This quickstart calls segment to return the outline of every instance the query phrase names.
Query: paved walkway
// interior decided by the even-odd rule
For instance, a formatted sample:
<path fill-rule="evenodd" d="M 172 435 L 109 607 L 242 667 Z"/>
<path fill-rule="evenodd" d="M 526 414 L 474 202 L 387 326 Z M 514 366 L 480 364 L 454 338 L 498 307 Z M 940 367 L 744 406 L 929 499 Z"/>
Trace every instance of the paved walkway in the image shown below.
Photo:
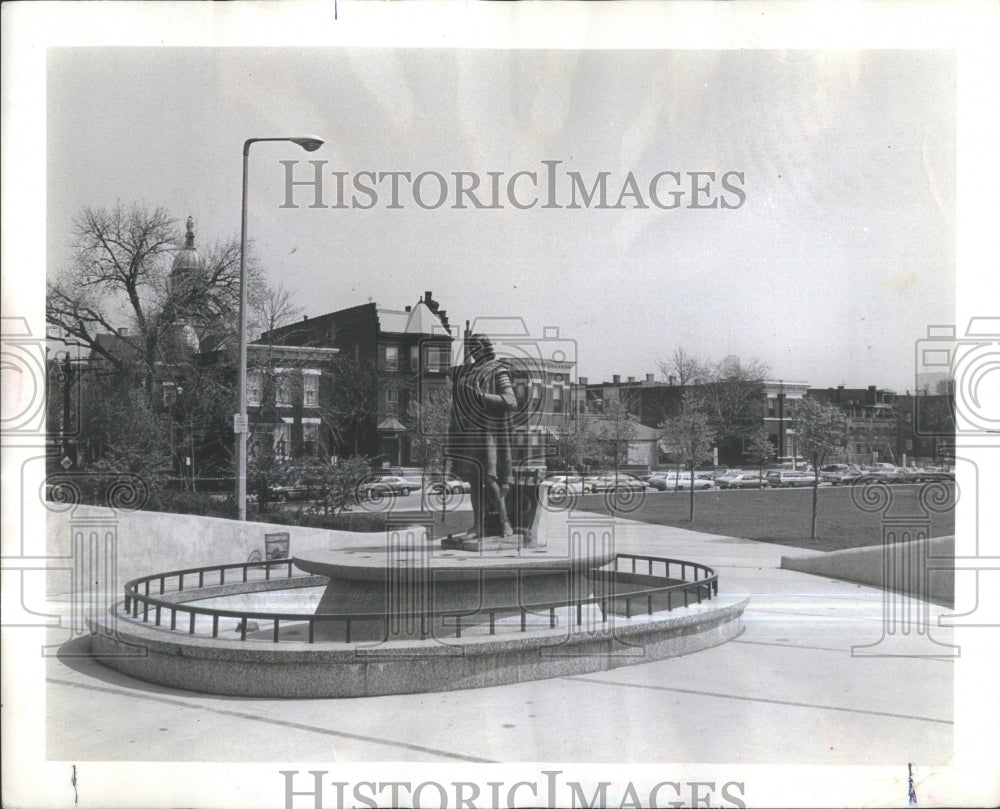
<path fill-rule="evenodd" d="M 857 656 L 851 648 L 878 643 L 883 633 L 884 596 L 876 589 L 780 569 L 780 556 L 798 552 L 786 547 L 624 521 L 616 527 L 617 550 L 697 560 L 717 568 L 723 594 L 750 594 L 743 635 L 730 643 L 697 654 L 592 674 L 485 689 L 349 700 L 283 700 L 226 698 L 174 690 L 134 680 L 83 656 L 85 639 L 73 641 L 47 663 L 47 758 L 69 761 L 343 762 L 348 761 L 469 762 L 697 762 L 730 764 L 845 765 L 852 764 L 931 767 L 947 764 L 953 755 L 954 662 L 925 656 L 935 648 L 925 635 L 911 634 L 908 657 Z M 943 607 L 929 606 L 936 640 L 950 642 L 949 630 L 935 627 Z"/>

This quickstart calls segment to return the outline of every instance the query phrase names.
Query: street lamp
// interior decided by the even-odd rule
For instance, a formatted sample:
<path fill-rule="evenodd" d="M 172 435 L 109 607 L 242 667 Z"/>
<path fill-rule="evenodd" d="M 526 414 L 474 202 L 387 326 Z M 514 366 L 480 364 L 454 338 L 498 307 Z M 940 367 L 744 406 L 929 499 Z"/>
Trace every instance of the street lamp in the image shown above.
<path fill-rule="evenodd" d="M 323 143 L 321 139 L 309 137 L 273 137 L 271 138 L 251 138 L 246 140 L 243 146 L 242 198 L 241 215 L 239 334 L 238 399 L 239 410 L 234 421 L 234 429 L 237 439 L 237 499 L 239 520 L 246 521 L 247 434 L 248 430 L 247 407 L 247 306 L 248 300 L 245 263 L 246 255 L 248 166 L 250 145 L 256 142 L 277 141 L 288 141 L 298 145 L 308 152 L 316 151 Z"/>

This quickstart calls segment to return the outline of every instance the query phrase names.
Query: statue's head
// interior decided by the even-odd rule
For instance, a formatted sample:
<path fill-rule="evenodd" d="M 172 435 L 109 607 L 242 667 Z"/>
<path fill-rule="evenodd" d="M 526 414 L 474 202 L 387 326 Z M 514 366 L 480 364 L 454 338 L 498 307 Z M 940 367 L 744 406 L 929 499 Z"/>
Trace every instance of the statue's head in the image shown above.
<path fill-rule="evenodd" d="M 485 359 L 495 359 L 495 354 L 492 343 L 486 335 L 480 334 L 472 334 L 467 338 L 465 347 L 468 355 L 475 362 Z"/>

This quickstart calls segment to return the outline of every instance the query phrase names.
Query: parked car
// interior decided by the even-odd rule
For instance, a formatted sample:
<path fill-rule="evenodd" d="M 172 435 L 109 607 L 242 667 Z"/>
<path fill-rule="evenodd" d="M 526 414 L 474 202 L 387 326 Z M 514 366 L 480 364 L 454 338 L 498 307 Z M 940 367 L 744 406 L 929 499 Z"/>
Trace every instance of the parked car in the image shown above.
<path fill-rule="evenodd" d="M 721 483 L 724 481 L 730 480 L 743 473 L 741 469 L 728 469 L 715 475 L 714 481 L 716 486 L 721 487 Z"/>
<path fill-rule="evenodd" d="M 629 473 L 619 473 L 600 475 L 586 479 L 584 485 L 591 485 L 593 492 L 624 490 L 644 491 L 650 487 L 637 477 Z"/>
<path fill-rule="evenodd" d="M 826 482 L 836 485 L 843 482 L 843 477 L 849 477 L 861 475 L 861 468 L 852 464 L 839 464 L 824 465 L 820 470 L 820 480 Z"/>
<path fill-rule="evenodd" d="M 889 484 L 908 482 L 907 477 L 907 472 L 904 468 L 886 464 L 878 464 L 867 469 L 864 476 L 879 482 L 883 482 Z"/>
<path fill-rule="evenodd" d="M 467 481 L 439 473 L 428 473 L 424 478 L 428 493 L 437 495 L 448 494 L 459 494 L 471 492 L 471 484 Z"/>
<path fill-rule="evenodd" d="M 816 474 L 792 470 L 769 470 L 764 477 L 769 487 L 778 488 L 804 487 L 813 485 L 816 479 Z"/>
<path fill-rule="evenodd" d="M 615 479 L 614 475 L 604 474 L 599 475 L 586 476 L 584 479 L 584 488 L 590 492 L 601 492 L 610 490 L 615 485 Z"/>
<path fill-rule="evenodd" d="M 907 476 L 908 481 L 913 482 L 950 481 L 955 481 L 955 475 L 954 470 L 946 467 L 923 467 L 909 472 Z"/>
<path fill-rule="evenodd" d="M 846 469 L 835 472 L 822 474 L 820 479 L 835 485 L 852 485 L 866 475 L 860 467 L 854 466 L 850 466 Z"/>
<path fill-rule="evenodd" d="M 406 496 L 412 491 L 420 489 L 420 482 L 407 479 L 399 476 L 387 475 L 364 483 L 359 486 L 359 495 L 370 499 L 395 494 Z"/>
<path fill-rule="evenodd" d="M 552 475 L 543 479 L 542 485 L 549 487 L 551 495 L 562 496 L 568 494 L 578 495 L 592 490 L 585 486 L 584 479 L 578 475 Z"/>
<path fill-rule="evenodd" d="M 692 481 L 690 474 L 682 473 L 680 476 L 675 473 L 665 473 L 667 474 L 657 475 L 650 479 L 649 485 L 661 491 L 688 490 L 692 488 Z M 713 488 L 714 484 L 711 479 L 695 476 L 693 484 L 694 490 L 703 490 Z"/>
<path fill-rule="evenodd" d="M 272 497 L 280 502 L 299 501 L 305 501 L 318 498 L 321 494 L 319 487 L 304 480 L 298 480 L 293 483 L 274 485 L 270 487 L 270 492 Z"/>
<path fill-rule="evenodd" d="M 767 478 L 760 475 L 759 471 L 752 472 L 743 472 L 728 476 L 723 476 L 716 479 L 715 484 L 721 489 L 736 489 L 767 488 L 769 484 Z"/>

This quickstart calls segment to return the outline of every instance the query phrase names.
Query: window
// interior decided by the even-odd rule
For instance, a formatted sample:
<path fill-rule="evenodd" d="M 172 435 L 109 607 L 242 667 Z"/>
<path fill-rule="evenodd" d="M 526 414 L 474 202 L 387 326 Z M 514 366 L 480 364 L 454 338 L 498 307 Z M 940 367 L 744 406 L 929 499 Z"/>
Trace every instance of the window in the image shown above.
<path fill-rule="evenodd" d="M 419 353 L 420 349 L 419 346 L 411 346 L 410 351 L 410 367 L 411 371 L 416 372 L 419 370 Z"/>
<path fill-rule="evenodd" d="M 303 432 L 303 450 L 305 454 L 317 454 L 318 450 L 319 434 L 319 423 L 313 422 L 303 422 L 302 428 Z"/>
<path fill-rule="evenodd" d="M 396 416 L 398 412 L 398 390 L 390 388 L 384 391 L 385 407 L 385 415 L 390 416 Z"/>
<path fill-rule="evenodd" d="M 177 391 L 173 382 L 162 382 L 163 407 L 169 407 L 175 404 L 177 397 Z"/>
<path fill-rule="evenodd" d="M 282 373 L 275 376 L 275 397 L 277 406 L 292 406 L 290 378 L 287 374 Z"/>
<path fill-rule="evenodd" d="M 394 371 L 398 370 L 398 363 L 399 351 L 398 346 L 392 346 L 388 345 L 383 347 L 383 370 Z"/>
<path fill-rule="evenodd" d="M 557 382 L 553 387 L 553 412 L 558 413 L 563 412 L 563 386 L 561 382 Z"/>
<path fill-rule="evenodd" d="M 426 350 L 427 368 L 428 372 L 442 372 L 447 371 L 450 363 L 450 351 L 449 347 L 429 345 Z"/>
<path fill-rule="evenodd" d="M 247 376 L 247 400 L 249 405 L 261 405 L 261 375 L 259 371 L 250 371 Z"/>
<path fill-rule="evenodd" d="M 275 456 L 281 458 L 288 457 L 290 450 L 290 425 L 286 423 L 275 425 L 274 432 L 274 452 Z"/>
<path fill-rule="evenodd" d="M 273 444 L 273 433 L 268 425 L 258 425 L 253 426 L 253 433 L 251 438 L 250 447 L 251 454 L 255 457 L 260 457 L 265 455 Z"/>
<path fill-rule="evenodd" d="M 305 371 L 303 375 L 303 405 L 306 407 L 317 407 L 319 403 L 319 374 L 309 371 Z"/>

